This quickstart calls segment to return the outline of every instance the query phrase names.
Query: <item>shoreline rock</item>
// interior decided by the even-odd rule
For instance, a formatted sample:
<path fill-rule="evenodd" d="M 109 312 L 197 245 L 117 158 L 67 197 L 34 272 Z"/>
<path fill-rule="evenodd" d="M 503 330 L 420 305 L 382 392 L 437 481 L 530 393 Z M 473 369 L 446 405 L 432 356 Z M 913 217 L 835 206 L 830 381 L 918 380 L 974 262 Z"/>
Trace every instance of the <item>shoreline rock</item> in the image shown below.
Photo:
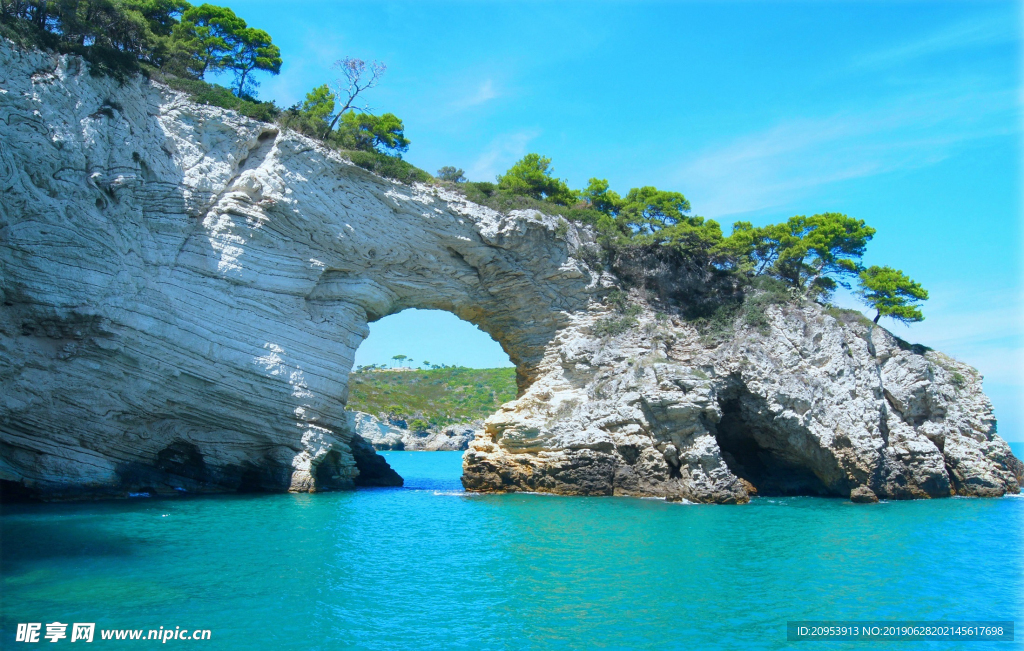
<path fill-rule="evenodd" d="M 473 439 L 483 428 L 483 421 L 455 424 L 436 430 L 429 430 L 421 432 L 413 432 L 408 429 L 384 422 L 372 415 L 364 412 L 348 412 L 349 424 L 350 429 L 361 436 L 377 450 L 416 451 L 465 451 Z"/>
<path fill-rule="evenodd" d="M 756 328 L 737 318 L 733 332 L 719 343 L 707 343 L 692 324 L 675 318 L 662 319 L 634 295 L 631 303 L 645 306 L 634 328 L 615 336 L 598 336 L 599 313 L 578 313 L 572 325 L 560 331 L 540 370 L 542 376 L 519 398 L 490 417 L 465 456 L 463 484 L 469 490 L 488 492 L 529 491 L 584 495 L 625 495 L 678 497 L 694 502 L 745 503 L 752 494 L 859 496 L 895 499 L 946 497 L 952 495 L 995 496 L 1019 492 L 1023 467 L 997 433 L 990 400 L 983 394 L 979 372 L 938 352 L 907 344 L 854 312 L 831 313 L 820 305 L 772 305 L 765 310 L 766 327 Z"/>

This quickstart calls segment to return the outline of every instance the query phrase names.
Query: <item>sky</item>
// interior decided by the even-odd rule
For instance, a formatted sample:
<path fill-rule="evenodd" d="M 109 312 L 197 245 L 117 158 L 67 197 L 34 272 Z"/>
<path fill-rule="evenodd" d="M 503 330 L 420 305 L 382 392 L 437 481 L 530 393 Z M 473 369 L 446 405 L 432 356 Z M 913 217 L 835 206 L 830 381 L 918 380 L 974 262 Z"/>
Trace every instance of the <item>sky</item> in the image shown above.
<path fill-rule="evenodd" d="M 375 112 L 392 112 L 402 118 L 412 145 L 404 158 L 431 173 L 446 164 L 464 168 L 471 180 L 492 180 L 528 151 L 552 157 L 555 174 L 582 188 L 590 177 L 606 178 L 620 194 L 642 184 L 685 193 L 697 213 L 729 227 L 734 221 L 777 222 L 796 214 L 838 211 L 865 220 L 878 231 L 863 262 L 899 267 L 931 291 L 923 324 L 887 326 L 901 337 L 937 348 L 981 369 L 1005 439 L 1024 441 L 1024 266 L 1022 262 L 1022 2 L 521 2 L 281 2 L 233 0 L 229 5 L 251 25 L 269 30 L 285 61 L 279 77 L 261 76 L 260 96 L 286 106 L 299 102 L 311 87 L 334 80 L 333 62 L 345 56 L 386 62 L 387 74 L 366 99 Z M 357 363 L 380 363 L 399 353 L 440 363 L 491 366 L 505 359 L 485 334 L 451 316 L 414 311 L 371 324 L 371 336 L 357 354 Z M 855 306 L 852 296 L 838 296 L 839 304 Z"/>

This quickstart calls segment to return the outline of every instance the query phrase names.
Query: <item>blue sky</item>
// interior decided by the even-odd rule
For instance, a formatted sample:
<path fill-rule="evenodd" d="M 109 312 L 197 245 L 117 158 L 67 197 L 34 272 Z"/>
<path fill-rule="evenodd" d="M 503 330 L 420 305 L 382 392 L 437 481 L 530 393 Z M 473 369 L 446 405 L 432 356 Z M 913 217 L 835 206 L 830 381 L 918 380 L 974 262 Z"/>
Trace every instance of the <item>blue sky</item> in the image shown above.
<path fill-rule="evenodd" d="M 763 223 L 829 210 L 861 217 L 878 230 L 864 262 L 898 266 L 931 290 L 925 322 L 909 327 L 890 325 L 897 334 L 947 352 L 983 371 L 1005 438 L 1024 441 L 1024 268 L 1022 264 L 1022 4 L 1003 2 L 510 3 L 494 2 L 234 2 L 229 4 L 252 25 L 270 31 L 286 62 L 279 77 L 262 76 L 261 96 L 287 106 L 300 100 L 308 89 L 333 79 L 332 62 L 344 56 L 383 60 L 389 67 L 382 84 L 366 97 L 373 109 L 399 114 L 413 143 L 405 158 L 430 172 L 446 164 L 464 168 L 472 180 L 490 180 L 528 151 L 551 156 L 556 174 L 579 188 L 592 176 L 606 178 L 619 193 L 641 184 L 682 191 L 696 212 L 727 225 L 740 219 Z M 452 355 L 426 354 L 431 361 L 491 366 L 494 348 L 486 338 L 421 313 L 394 316 L 373 326 L 357 363 L 373 363 L 400 351 L 422 360 L 411 338 L 420 331 L 450 334 Z M 403 349 L 389 353 L 384 338 Z"/>

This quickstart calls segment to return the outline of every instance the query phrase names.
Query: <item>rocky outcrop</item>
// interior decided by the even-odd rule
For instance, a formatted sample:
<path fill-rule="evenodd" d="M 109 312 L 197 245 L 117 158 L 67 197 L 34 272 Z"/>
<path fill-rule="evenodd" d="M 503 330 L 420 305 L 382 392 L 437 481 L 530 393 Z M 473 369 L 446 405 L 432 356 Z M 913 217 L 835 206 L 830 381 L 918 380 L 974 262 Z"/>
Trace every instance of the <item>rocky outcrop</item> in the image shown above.
<path fill-rule="evenodd" d="M 569 326 L 559 332 L 541 366 L 541 376 L 523 395 L 486 421 L 486 432 L 474 441 L 464 461 L 464 486 L 476 491 L 535 491 L 587 495 L 655 495 L 698 502 L 743 503 L 756 494 L 835 495 L 860 500 L 940 497 L 953 495 L 994 496 L 1020 492 L 1021 464 L 996 432 L 991 403 L 983 392 L 977 371 L 940 353 L 908 345 L 855 313 L 826 310 L 818 305 L 769 305 L 758 328 L 739 316 L 724 343 L 706 343 L 692 325 L 645 309 L 628 333 L 600 337 L 600 322 L 616 316 L 580 312 Z"/>
<path fill-rule="evenodd" d="M 644 495 L 709 502 L 743 502 L 756 493 L 800 493 L 895 498 L 1001 494 L 1019 491 L 1021 467 L 999 436 L 977 372 L 938 353 L 908 347 L 881 329 L 834 317 L 816 305 L 767 308 L 764 331 L 740 321 L 722 344 L 706 344 L 687 321 L 654 313 L 640 293 L 632 298 L 643 309 L 635 325 L 616 335 L 601 335 L 612 316 L 602 300 L 615 279 L 589 265 L 594 239 L 587 230 L 529 210 L 499 215 L 441 187 L 401 185 L 372 175 L 303 137 L 214 108 L 191 104 L 181 95 L 142 79 L 93 78 L 79 58 L 21 51 L 0 42 L 0 482 L 5 494 L 51 499 L 161 493 L 267 490 L 321 491 L 401 482 L 346 416 L 347 384 L 355 350 L 368 334 L 367 323 L 410 307 L 448 310 L 494 336 L 516 366 L 521 396 L 488 419 L 464 458 L 464 483 L 469 490 Z"/>
<path fill-rule="evenodd" d="M 362 412 L 348 412 L 349 428 L 358 434 L 377 450 L 434 451 L 459 451 L 468 449 L 469 444 L 483 428 L 483 421 L 456 424 L 441 428 L 422 431 L 412 431 L 405 427 L 401 427 L 380 421 L 375 416 Z"/>

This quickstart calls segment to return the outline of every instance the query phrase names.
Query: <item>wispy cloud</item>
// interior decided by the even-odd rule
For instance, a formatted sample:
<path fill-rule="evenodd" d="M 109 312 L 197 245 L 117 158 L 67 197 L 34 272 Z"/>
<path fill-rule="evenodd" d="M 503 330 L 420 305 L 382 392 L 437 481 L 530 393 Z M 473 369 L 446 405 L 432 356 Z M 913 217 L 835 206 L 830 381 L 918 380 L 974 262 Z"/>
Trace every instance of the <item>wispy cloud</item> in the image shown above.
<path fill-rule="evenodd" d="M 678 167 L 669 180 L 691 190 L 694 207 L 706 216 L 725 216 L 774 208 L 791 203 L 815 188 L 836 182 L 931 165 L 946 159 L 967 141 L 1019 132 L 1021 111 L 1019 93 L 1007 80 L 975 71 L 958 76 L 948 73 L 927 86 L 885 102 L 856 109 L 843 107 L 828 114 L 781 121 L 761 131 L 744 135 L 729 142 L 714 143 Z M 993 16 L 955 24 L 904 43 L 864 55 L 851 62 L 845 73 L 853 84 L 864 70 L 884 67 L 952 51 L 989 46 L 1018 38 L 1016 21 L 1008 21 L 1005 15 Z"/>
<path fill-rule="evenodd" d="M 899 45 L 866 54 L 852 62 L 851 69 L 876 69 L 907 62 L 916 59 L 952 51 L 1009 42 L 1018 37 L 1018 25 L 1006 19 L 1006 15 L 992 15 L 979 19 L 975 19 L 951 25 L 937 31 Z"/>
<path fill-rule="evenodd" d="M 742 136 L 729 143 L 713 145 L 679 167 L 670 179 L 682 187 L 695 189 L 691 200 L 702 215 L 719 217 L 787 205 L 811 189 L 831 183 L 903 169 L 912 169 L 940 162 L 966 141 L 1016 132 L 1016 120 L 996 119 L 1020 112 L 1015 90 L 985 88 L 985 81 L 965 80 L 954 88 L 922 93 L 859 112 L 839 112 L 829 116 L 782 121 L 763 131 Z"/>
<path fill-rule="evenodd" d="M 513 162 L 527 153 L 527 144 L 541 134 L 539 130 L 524 130 L 514 133 L 501 135 L 491 141 L 487 148 L 474 162 L 467 172 L 467 176 L 472 180 L 478 180 L 491 181 L 500 172 L 510 167 Z"/>
<path fill-rule="evenodd" d="M 498 97 L 498 92 L 495 90 L 493 81 L 489 79 L 480 84 L 474 92 L 457 100 L 452 103 L 453 107 L 457 109 L 463 109 L 479 105 Z"/>

